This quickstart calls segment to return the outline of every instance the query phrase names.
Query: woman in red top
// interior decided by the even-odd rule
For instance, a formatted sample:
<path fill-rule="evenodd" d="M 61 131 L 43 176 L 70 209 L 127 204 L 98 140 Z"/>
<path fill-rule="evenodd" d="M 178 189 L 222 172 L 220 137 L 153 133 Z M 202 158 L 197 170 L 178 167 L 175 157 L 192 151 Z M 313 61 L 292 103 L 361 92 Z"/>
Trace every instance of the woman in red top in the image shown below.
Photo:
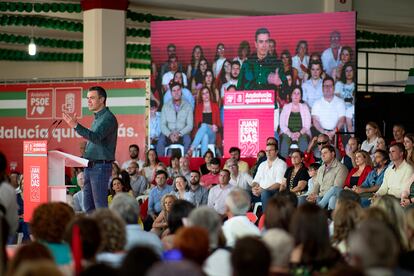
<path fill-rule="evenodd" d="M 220 114 L 218 105 L 215 101 L 211 91 L 208 87 L 201 88 L 197 98 L 197 103 L 195 108 L 194 123 L 193 133 L 195 133 L 194 139 L 189 150 L 188 155 L 191 156 L 193 151 L 201 144 L 201 154 L 202 156 L 207 152 L 208 148 L 208 144 L 219 144 L 216 142 L 221 140 L 218 134 L 218 132 L 221 127 Z"/>
<path fill-rule="evenodd" d="M 356 167 L 352 168 L 348 174 L 348 175 L 345 181 L 344 188 L 347 189 L 354 189 L 362 184 L 371 170 L 372 170 L 372 161 L 369 154 L 366 151 L 362 150 L 358 150 L 355 154 L 355 161 Z"/>

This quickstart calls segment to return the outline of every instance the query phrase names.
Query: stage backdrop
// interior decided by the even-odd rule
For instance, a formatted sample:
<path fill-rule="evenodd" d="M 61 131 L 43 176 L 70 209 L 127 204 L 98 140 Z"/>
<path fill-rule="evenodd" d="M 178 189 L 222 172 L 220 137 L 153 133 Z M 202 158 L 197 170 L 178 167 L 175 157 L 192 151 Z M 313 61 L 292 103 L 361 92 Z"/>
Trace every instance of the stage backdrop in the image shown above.
<path fill-rule="evenodd" d="M 105 88 L 108 94 L 107 105 L 115 115 L 118 121 L 118 140 L 116 154 L 116 159 L 121 163 L 129 158 L 128 145 L 133 144 L 138 144 L 140 148 L 140 158 L 144 159 L 146 126 L 145 119 L 146 93 L 148 85 L 146 80 L 139 80 L 133 82 L 113 81 L 46 83 L 6 85 L 0 86 L 0 150 L 5 153 L 11 170 L 23 171 L 23 140 L 34 140 L 38 139 L 49 140 L 48 150 L 54 149 L 80 156 L 80 144 L 84 139 L 80 136 L 64 122 L 60 122 L 62 111 L 77 114 L 80 123 L 89 128 L 93 120 L 93 114 L 88 110 L 86 96 L 88 88 L 99 85 Z M 46 136 L 49 128 L 49 137 Z"/>
<path fill-rule="evenodd" d="M 159 80 L 151 87 L 156 97 L 162 98 L 161 75 L 168 59 L 167 52 L 167 46 L 173 43 L 176 47 L 176 55 L 183 72 L 187 74 L 187 68 L 191 63 L 193 47 L 197 45 L 201 46 L 210 68 L 215 61 L 216 47 L 219 43 L 224 44 L 224 56 L 231 61 L 237 57 L 240 42 L 247 41 L 250 47 L 250 54 L 256 54 L 255 39 L 255 31 L 260 28 L 267 28 L 270 33 L 270 38 L 275 40 L 277 57 L 280 61 L 282 51 L 288 50 L 293 58 L 296 54 L 296 48 L 299 41 L 304 40 L 308 43 L 308 55 L 315 53 L 322 54 L 324 50 L 330 48 L 330 36 L 333 31 L 340 32 L 340 45 L 350 47 L 353 52 L 351 62 L 355 63 L 355 38 L 356 12 L 342 12 L 338 13 L 306 14 L 291 15 L 247 17 L 215 19 L 185 20 L 151 23 L 151 49 L 152 61 L 157 68 L 157 72 L 153 71 L 153 79 Z M 232 131 L 226 131 L 230 124 L 225 115 L 223 123 L 224 143 L 228 142 L 228 135 L 238 137 L 237 126 L 231 126 Z M 345 115 L 354 125 L 353 100 L 352 105 L 348 104 Z M 274 108 L 280 113 L 284 104 L 289 103 L 289 98 L 282 102 L 277 95 L 278 104 Z M 274 131 L 272 126 L 279 127 L 279 117 L 275 116 L 276 123 L 267 125 L 269 133 Z M 188 87 L 196 99 L 197 88 L 191 86 L 191 78 Z M 228 156 L 226 149 L 235 145 L 224 145 L 224 155 Z M 352 88 L 351 94 L 357 92 Z M 354 67 L 354 74 L 356 77 L 356 71 Z M 301 81 L 297 82 L 301 85 Z"/>

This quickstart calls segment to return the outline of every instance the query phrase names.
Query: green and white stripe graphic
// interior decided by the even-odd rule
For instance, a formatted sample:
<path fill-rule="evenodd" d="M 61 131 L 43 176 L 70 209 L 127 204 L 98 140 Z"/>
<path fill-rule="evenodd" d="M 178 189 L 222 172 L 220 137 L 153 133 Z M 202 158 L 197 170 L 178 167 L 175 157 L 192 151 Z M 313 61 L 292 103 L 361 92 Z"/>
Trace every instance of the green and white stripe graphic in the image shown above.
<path fill-rule="evenodd" d="M 125 114 L 127 115 L 145 114 L 146 100 L 146 90 L 143 88 L 139 89 L 108 89 L 107 92 L 108 96 L 107 101 L 107 105 L 114 114 Z M 0 92 L 0 117 L 26 117 L 26 91 L 22 91 L 20 92 Z M 86 97 L 88 91 L 84 90 L 82 100 L 82 110 L 83 116 L 92 114 L 88 109 Z"/>
<path fill-rule="evenodd" d="M 414 93 L 414 68 L 411 68 L 409 72 L 409 74 L 406 85 L 405 89 L 405 93 Z"/>

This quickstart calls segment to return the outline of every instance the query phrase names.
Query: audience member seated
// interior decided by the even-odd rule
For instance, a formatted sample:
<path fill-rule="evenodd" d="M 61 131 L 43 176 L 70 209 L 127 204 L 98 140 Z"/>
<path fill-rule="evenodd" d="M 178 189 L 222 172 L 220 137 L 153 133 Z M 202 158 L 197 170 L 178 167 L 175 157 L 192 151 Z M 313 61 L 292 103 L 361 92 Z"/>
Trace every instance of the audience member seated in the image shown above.
<path fill-rule="evenodd" d="M 239 171 L 239 166 L 237 160 L 231 158 L 227 160 L 225 164 L 225 168 L 226 166 L 230 172 L 230 179 L 229 183 L 235 187 L 237 187 L 249 192 L 251 192 L 251 187 L 253 179 L 247 172 L 243 172 Z"/>
<path fill-rule="evenodd" d="M 369 153 L 372 157 L 375 152 L 377 148 L 377 143 L 381 136 L 381 133 L 378 126 L 375 122 L 368 122 L 365 129 L 366 131 L 366 135 L 367 139 L 363 142 L 361 146 L 361 150 L 363 150 Z"/>
<path fill-rule="evenodd" d="M 208 275 L 231 275 L 230 256 L 230 252 L 228 249 L 224 248 L 224 244 L 220 244 L 223 241 L 222 236 L 222 220 L 218 213 L 213 209 L 206 206 L 201 207 L 197 208 L 191 212 L 188 218 L 188 222 L 190 226 L 198 226 L 203 228 L 207 230 L 209 234 L 210 255 L 205 262 L 203 267 L 203 271 Z"/>
<path fill-rule="evenodd" d="M 156 253 L 150 248 L 146 246 L 136 246 L 130 249 L 124 258 L 121 266 L 119 270 L 119 276 L 142 275 L 146 275 L 150 268 L 155 265 L 161 261 L 160 255 Z"/>
<path fill-rule="evenodd" d="M 267 206 L 264 210 L 264 215 L 259 219 L 264 221 L 264 226 L 267 231 L 274 228 L 282 229 L 289 232 L 289 226 L 296 207 L 294 205 L 289 199 L 279 194 L 270 199 Z M 259 224 L 260 227 L 260 221 Z"/>
<path fill-rule="evenodd" d="M 109 209 L 104 208 L 93 211 L 92 218 L 97 222 L 101 232 L 102 240 L 101 246 L 96 258 L 98 263 L 103 263 L 112 267 L 116 268 L 120 267 L 122 260 L 125 255 L 124 249 L 126 244 L 126 226 L 124 222 L 120 217 L 120 216 Z"/>
<path fill-rule="evenodd" d="M 395 275 L 393 271 L 397 263 L 399 252 L 399 248 L 397 240 L 388 225 L 380 220 L 371 218 L 361 222 L 356 230 L 351 233 L 348 239 L 348 253 L 349 262 L 354 266 L 358 268 L 363 269 L 366 275 Z"/>
<path fill-rule="evenodd" d="M 192 81 L 196 74 L 197 70 L 197 69 L 199 66 L 200 61 L 206 57 L 204 57 L 203 48 L 199 45 L 195 45 L 192 50 L 191 61 L 191 62 L 187 67 L 187 73 L 186 75 L 188 80 L 191 81 Z"/>
<path fill-rule="evenodd" d="M 160 112 L 157 111 L 159 107 L 156 101 L 151 99 L 150 102 L 150 116 L 149 129 L 150 135 L 149 133 L 150 139 L 150 145 L 156 147 L 158 140 L 159 137 L 161 133 L 161 117 Z"/>
<path fill-rule="evenodd" d="M 173 204 L 175 200 L 177 200 L 176 196 L 172 194 L 166 194 L 162 197 L 161 202 L 162 206 L 162 210 L 153 222 L 151 232 L 152 232 L 158 235 L 156 236 L 162 237 L 168 234 L 169 233 L 168 226 L 168 216 L 171 210 L 172 204 Z"/>
<path fill-rule="evenodd" d="M 290 257 L 294 247 L 294 241 L 291 235 L 287 231 L 280 229 L 275 228 L 266 231 L 263 236 L 263 240 L 266 245 L 270 251 L 271 257 L 270 275 L 274 275 L 285 276 L 291 275 L 289 271 Z"/>
<path fill-rule="evenodd" d="M 180 200 L 176 199 L 173 204 L 167 220 L 169 232 L 168 235 L 164 236 L 162 240 L 164 251 L 173 249 L 173 243 L 176 233 L 180 228 L 184 226 L 184 221 L 195 207 L 193 204 L 185 200 Z"/>
<path fill-rule="evenodd" d="M 360 186 L 356 186 L 353 191 L 359 194 L 361 198 L 361 205 L 364 207 L 368 207 L 370 204 L 370 199 L 373 195 L 379 189 L 383 182 L 385 172 L 388 166 L 389 160 L 388 152 L 380 149 L 377 149 L 374 155 L 374 168 L 367 176 Z"/>
<path fill-rule="evenodd" d="M 160 161 L 159 161 L 157 153 L 154 149 L 151 149 L 147 151 L 146 158 L 146 162 L 145 162 L 143 170 L 142 169 L 141 174 L 147 178 L 148 183 L 152 183 L 155 177 L 156 168 L 157 166 Z"/>
<path fill-rule="evenodd" d="M 71 207 L 65 203 L 59 202 L 53 202 L 49 203 L 45 203 L 38 206 L 34 211 L 30 224 L 31 231 L 35 240 L 40 242 L 45 245 L 51 252 L 55 262 L 59 266 L 66 266 L 71 264 L 72 260 L 70 248 L 63 240 L 65 229 L 69 223 L 74 217 L 75 213 Z"/>
<path fill-rule="evenodd" d="M 135 144 L 131 144 L 129 147 L 129 154 L 131 159 L 124 162 L 121 167 L 122 170 L 127 170 L 127 169 L 131 162 L 133 162 L 137 163 L 138 167 L 138 170 L 142 170 L 142 169 L 144 165 L 144 161 L 140 160 L 139 157 L 140 149 L 139 151 L 139 146 Z"/>
<path fill-rule="evenodd" d="M 394 140 L 390 143 L 391 145 L 395 143 L 404 143 L 405 127 L 401 124 L 394 124 L 393 129 L 393 136 Z"/>
<path fill-rule="evenodd" d="M 193 193 L 188 190 L 190 190 L 189 185 L 186 178 L 183 176 L 177 176 L 174 180 L 173 186 L 174 190 L 174 194 L 177 198 L 178 199 L 186 200 L 194 204 L 194 195 Z"/>
<path fill-rule="evenodd" d="M 309 79 L 302 84 L 303 94 L 302 100 L 308 105 L 310 109 L 312 109 L 315 102 L 323 97 L 322 86 L 322 75 L 323 71 L 321 62 L 319 61 L 312 61 L 309 63 L 310 73 L 310 79 Z"/>
<path fill-rule="evenodd" d="M 322 54 L 321 58 L 325 72 L 330 76 L 334 76 L 336 72 L 336 70 L 341 61 L 340 57 L 341 49 L 342 51 L 341 40 L 341 33 L 335 30 L 331 32 L 330 37 L 330 47 L 324 50 Z"/>
<path fill-rule="evenodd" d="M 214 209 L 215 210 L 224 218 L 226 214 L 226 209 L 225 200 L 228 195 L 234 187 L 230 184 L 229 185 L 230 176 L 230 172 L 227 170 L 221 170 L 219 173 L 219 179 L 218 184 L 211 188 L 209 192 L 208 199 L 208 206 Z"/>
<path fill-rule="evenodd" d="M 53 257 L 47 247 L 39 242 L 35 241 L 19 246 L 14 255 L 10 261 L 7 266 L 7 273 L 0 270 L 1 275 L 11 276 L 15 276 L 19 268 L 24 265 L 28 262 L 36 262 L 43 261 L 47 260 L 52 262 L 54 261 Z"/>
<path fill-rule="evenodd" d="M 149 195 L 148 206 L 148 213 L 151 224 L 152 225 L 153 220 L 155 220 L 162 210 L 162 204 L 161 200 L 164 195 L 170 193 L 174 190 L 171 186 L 166 184 L 167 179 L 168 175 L 166 171 L 160 170 L 156 172 L 155 182 L 156 180 L 156 186 L 152 188 Z"/>
<path fill-rule="evenodd" d="M 384 138 L 383 137 L 379 137 L 377 141 L 377 149 L 380 149 L 388 152 L 388 146 Z"/>
<path fill-rule="evenodd" d="M 123 220 L 126 225 L 126 239 L 125 250 L 129 250 L 136 246 L 147 246 L 156 252 L 160 257 L 162 254 L 162 245 L 160 239 L 153 233 L 147 232 L 142 229 L 141 225 L 137 224 L 140 219 L 140 210 L 138 202 L 127 194 L 125 193 L 118 193 L 115 197 L 110 208 L 113 212 L 118 214 Z"/>
<path fill-rule="evenodd" d="M 131 162 L 128 166 L 127 171 L 129 175 L 130 179 L 130 183 L 131 189 L 132 192 L 134 197 L 137 197 L 144 194 L 147 190 L 148 188 L 148 184 L 147 180 L 145 176 L 139 174 L 138 166 L 136 162 Z"/>
<path fill-rule="evenodd" d="M 347 143 L 345 151 L 346 151 L 346 155 L 342 158 L 341 162 L 347 167 L 348 171 L 351 171 L 355 166 L 355 154 L 359 147 L 358 139 L 355 137 L 350 137 Z"/>
<path fill-rule="evenodd" d="M 202 176 L 203 175 L 208 174 L 210 171 L 210 163 L 214 156 L 213 152 L 211 150 L 207 150 L 205 154 L 204 153 L 203 158 L 205 162 L 205 163 L 202 164 L 199 169 Z"/>
<path fill-rule="evenodd" d="M 390 146 L 389 153 L 390 159 L 393 163 L 386 169 L 384 176 L 383 182 L 379 189 L 375 195 L 378 196 L 382 196 L 387 194 L 392 195 L 398 198 L 401 198 L 401 195 L 404 190 L 409 190 L 409 185 L 412 183 L 408 183 L 410 178 L 414 173 L 414 168 L 405 161 L 406 154 L 404 145 L 401 143 L 395 143 Z"/>
<path fill-rule="evenodd" d="M 312 115 L 313 131 L 312 129 L 313 135 L 322 134 L 326 134 L 332 140 L 338 130 L 342 130 L 342 129 L 345 124 L 345 104 L 343 100 L 339 98 L 334 95 L 334 80 L 329 76 L 324 78 L 322 87 L 323 93 L 323 97 L 316 101 L 312 107 Z"/>
<path fill-rule="evenodd" d="M 230 157 L 236 161 L 237 161 L 238 165 L 238 168 L 240 172 L 244 172 L 249 173 L 249 167 L 248 163 L 240 159 L 241 150 L 237 147 L 231 147 L 229 150 Z M 224 169 L 229 169 L 225 164 Z"/>
<path fill-rule="evenodd" d="M 357 186 L 359 188 L 366 179 L 368 175 L 372 170 L 372 163 L 370 155 L 365 151 L 363 150 L 358 150 L 355 155 L 355 167 L 350 170 L 345 181 L 344 186 L 345 189 L 351 189 L 355 191 Z"/>
<path fill-rule="evenodd" d="M 180 169 L 180 175 L 185 177 L 188 183 L 190 180 L 190 175 L 191 171 L 190 166 L 190 159 L 186 156 L 182 156 L 179 161 Z"/>
<path fill-rule="evenodd" d="M 269 250 L 266 246 L 263 241 L 256 237 L 245 237 L 240 239 L 236 242 L 235 246 L 231 254 L 231 262 L 233 270 L 233 276 L 246 276 L 250 275 L 261 276 L 268 276 L 270 268 L 271 260 L 271 255 Z"/>
<path fill-rule="evenodd" d="M 278 146 L 276 140 L 274 144 L 267 144 L 266 151 L 267 161 L 260 164 L 257 172 L 252 184 L 252 191 L 253 195 L 261 197 L 262 205 L 263 209 L 266 209 L 268 199 L 278 192 L 281 184 L 283 180 L 283 177 L 287 167 L 285 162 L 278 157 Z"/>
<path fill-rule="evenodd" d="M 77 249 L 76 248 L 77 244 L 72 242 L 74 238 L 80 238 L 80 244 L 82 252 L 82 260 L 81 264 L 83 270 L 92 265 L 96 263 L 96 256 L 101 246 L 102 240 L 102 235 L 98 224 L 95 219 L 89 217 L 83 216 L 77 216 L 70 222 L 66 228 L 64 239 L 71 247 L 74 253 Z M 76 234 L 75 228 L 78 227 L 78 234 Z M 79 237 L 75 236 L 79 235 Z"/>
<path fill-rule="evenodd" d="M 325 273 L 327 272 L 338 264 L 343 264 L 344 262 L 339 252 L 331 246 L 328 227 L 328 220 L 325 211 L 318 206 L 313 204 L 305 203 L 299 207 L 293 216 L 290 231 L 295 241 L 295 247 L 291 256 L 292 274 L 299 273 L 302 275 L 311 275 L 322 272 Z"/>
<path fill-rule="evenodd" d="M 290 97 L 290 102 L 284 106 L 280 115 L 281 143 L 280 152 L 283 157 L 287 156 L 289 152 L 289 149 L 292 143 L 296 143 L 299 148 L 302 152 L 306 150 L 308 145 L 308 140 L 311 135 L 310 129 L 311 125 L 311 115 L 308 106 L 302 102 L 302 88 L 298 86 L 293 88 Z"/>
<path fill-rule="evenodd" d="M 345 166 L 337 160 L 335 158 L 335 149 L 329 145 L 323 146 L 321 151 L 322 155 L 323 164 L 318 170 L 317 176 L 314 182 L 313 192 L 308 196 L 307 201 L 317 203 L 321 208 L 325 208 L 327 205 L 329 210 L 333 210 L 335 208 L 336 198 L 337 194 L 343 187 L 348 172 Z"/>
<path fill-rule="evenodd" d="M 184 144 L 184 154 L 186 154 L 190 146 L 191 142 L 190 133 L 193 128 L 193 112 L 190 104 L 186 101 L 182 99 L 182 84 L 174 82 L 170 85 L 172 93 L 172 100 L 164 105 L 161 111 L 161 133 L 157 145 L 157 150 L 158 156 L 165 156 L 165 147 L 170 144 Z"/>
<path fill-rule="evenodd" d="M 0 151 L 0 204 L 3 208 L 0 209 L 0 215 L 5 217 L 9 229 L 9 233 L 14 235 L 18 227 L 18 206 L 16 198 L 16 194 L 15 190 L 7 181 L 6 169 L 8 165 L 5 155 Z"/>
<path fill-rule="evenodd" d="M 310 59 L 308 52 L 308 42 L 305 40 L 299 40 L 297 44 L 295 52 L 296 54 L 292 59 L 292 67 L 296 69 L 298 71 L 298 75 L 300 82 L 301 83 L 305 81 L 306 81 L 305 76 L 308 70 L 309 59 Z"/>
<path fill-rule="evenodd" d="M 215 185 L 219 183 L 220 163 L 220 159 L 216 158 L 213 158 L 210 163 L 210 172 L 207 174 L 202 176 L 200 180 L 200 185 L 206 188 L 207 189 L 209 189 L 213 186 L 211 185 Z"/>
<path fill-rule="evenodd" d="M 173 241 L 173 248 L 178 250 L 183 254 L 184 259 L 191 261 L 195 263 L 201 267 L 207 258 L 209 254 L 209 234 L 207 230 L 201 227 L 197 226 L 191 226 L 189 227 L 182 227 L 177 231 Z"/>
<path fill-rule="evenodd" d="M 404 209 L 400 205 L 400 200 L 394 196 L 390 195 L 385 195 L 374 199 L 372 206 L 380 209 L 385 212 L 387 220 L 389 224 L 397 238 L 397 242 L 400 248 L 400 250 L 405 251 L 408 249 L 408 240 L 406 234 L 406 225 Z"/>
<path fill-rule="evenodd" d="M 406 160 L 411 166 L 414 166 L 414 156 L 413 152 L 414 144 L 414 134 L 412 133 L 408 133 L 404 135 L 404 142 L 405 150 L 407 151 Z"/>
<path fill-rule="evenodd" d="M 188 154 L 189 156 L 193 156 L 193 152 L 197 150 L 198 146 L 201 146 L 201 155 L 204 156 L 208 149 L 208 144 L 213 144 L 218 145 L 221 140 L 220 132 L 221 128 L 220 113 L 218 105 L 214 100 L 212 96 L 212 92 L 207 87 L 203 87 L 200 91 L 197 98 L 197 103 L 194 114 L 194 126 L 193 133 L 194 139 L 190 147 Z"/>
<path fill-rule="evenodd" d="M 170 82 L 171 83 L 173 82 L 180 83 L 182 87 L 181 92 L 182 90 L 182 99 L 186 101 L 191 105 L 192 109 L 193 110 L 194 110 L 195 104 L 194 98 L 190 90 L 186 88 L 186 87 L 183 83 L 183 73 L 178 71 L 174 73 L 174 77 L 173 78 Z M 163 99 L 163 103 L 164 105 L 170 101 L 172 100 L 172 95 L 170 87 L 165 93 Z"/>
<path fill-rule="evenodd" d="M 226 211 L 226 215 L 228 218 L 224 223 L 222 228 L 226 241 L 226 245 L 232 248 L 237 240 L 246 236 L 260 236 L 260 231 L 255 224 L 250 221 L 247 217 L 246 214 L 250 207 L 250 198 L 247 192 L 242 189 L 238 188 L 234 188 L 227 196 L 225 200 Z"/>
<path fill-rule="evenodd" d="M 349 234 L 357 228 L 357 224 L 362 220 L 362 214 L 363 210 L 360 204 L 353 201 L 347 200 L 337 204 L 337 205 L 332 215 L 333 219 L 334 231 L 332 239 L 333 241 L 333 245 L 345 258 L 348 253 L 347 244 L 346 242 L 348 238 Z"/>
<path fill-rule="evenodd" d="M 75 212 L 85 212 L 85 208 L 83 202 L 83 196 L 84 178 L 84 174 L 83 172 L 79 172 L 77 176 L 77 184 L 80 188 L 81 190 L 77 192 L 73 195 L 73 207 Z"/>
<path fill-rule="evenodd" d="M 163 92 L 167 91 L 169 87 L 170 82 L 175 80 L 174 79 L 174 74 L 179 71 L 181 72 L 183 71 L 179 69 L 178 64 L 178 60 L 177 56 L 175 54 L 171 55 L 170 55 L 168 59 L 168 63 L 169 71 L 163 74 L 162 77 L 162 86 Z M 186 74 L 182 75 L 183 81 L 182 86 L 187 88 L 187 84 L 188 86 Z"/>
<path fill-rule="evenodd" d="M 121 193 L 128 193 L 132 198 L 133 194 L 132 191 L 127 189 L 126 185 L 125 185 L 123 180 L 121 178 L 117 177 L 112 179 L 110 189 L 110 194 L 108 197 L 108 207 L 112 202 L 112 201 L 116 194 Z"/>
<path fill-rule="evenodd" d="M 170 165 L 167 169 L 167 170 L 169 177 L 173 179 L 178 176 L 181 175 L 180 168 L 180 156 L 176 154 L 175 154 L 171 156 L 170 161 Z"/>
<path fill-rule="evenodd" d="M 190 174 L 190 182 L 189 188 L 190 186 L 190 191 L 193 195 L 195 208 L 203 205 L 207 205 L 208 199 L 208 190 L 200 185 L 200 172 L 196 170 L 192 170 Z"/>
<path fill-rule="evenodd" d="M 298 197 L 304 195 L 308 189 L 307 184 L 309 177 L 307 170 L 303 162 L 304 158 L 304 154 L 298 149 L 294 149 L 291 154 L 292 166 L 288 167 L 285 173 L 281 184 L 280 191 L 282 191 L 286 189 L 296 194 Z"/>

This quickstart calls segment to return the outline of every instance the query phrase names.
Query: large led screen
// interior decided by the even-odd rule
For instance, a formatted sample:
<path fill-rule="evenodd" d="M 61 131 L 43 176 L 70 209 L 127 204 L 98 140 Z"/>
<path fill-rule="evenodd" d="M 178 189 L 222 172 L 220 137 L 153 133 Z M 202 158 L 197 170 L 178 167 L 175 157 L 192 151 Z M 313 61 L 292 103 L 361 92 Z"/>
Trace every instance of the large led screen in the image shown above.
<path fill-rule="evenodd" d="M 271 131 L 278 140 L 280 154 L 286 157 L 291 149 L 298 148 L 304 151 L 313 137 L 323 132 L 334 140 L 337 132 L 354 132 L 354 113 L 356 85 L 355 50 L 355 34 L 356 14 L 352 12 L 336 13 L 308 14 L 171 21 L 151 23 L 152 84 L 150 136 L 151 142 L 159 155 L 171 155 L 168 146 L 172 144 L 185 154 L 188 150 L 203 155 L 207 149 L 212 149 L 219 155 L 228 156 L 227 149 L 233 145 L 225 145 L 230 135 L 238 135 L 237 127 L 231 126 L 226 118 L 242 115 L 243 109 L 231 109 L 225 106 L 233 96 L 258 90 L 271 92 L 274 96 L 274 117 L 266 124 L 261 123 L 261 130 Z M 229 127 L 235 129 L 234 133 L 225 130 Z M 259 140 L 267 139 L 258 133 Z M 249 112 L 255 107 L 250 105 Z M 257 112 L 259 118 L 260 112 L 258 107 Z"/>

